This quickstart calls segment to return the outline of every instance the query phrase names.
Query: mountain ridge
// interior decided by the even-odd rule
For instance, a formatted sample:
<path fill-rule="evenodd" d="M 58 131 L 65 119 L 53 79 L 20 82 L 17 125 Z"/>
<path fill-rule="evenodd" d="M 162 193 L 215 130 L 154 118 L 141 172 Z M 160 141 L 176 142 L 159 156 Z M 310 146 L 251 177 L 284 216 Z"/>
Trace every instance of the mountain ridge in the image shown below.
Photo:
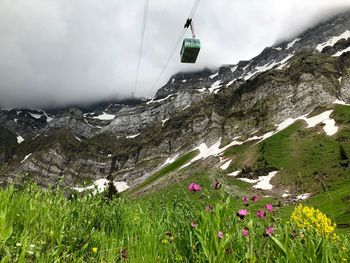
<path fill-rule="evenodd" d="M 221 66 L 216 72 L 209 69 L 197 72 L 175 74 L 157 93 L 153 99 L 146 101 L 140 101 L 133 105 L 125 105 L 109 108 L 104 106 L 91 112 L 84 112 L 78 109 L 68 109 L 55 115 L 40 111 L 17 109 L 8 111 L 0 110 L 0 123 L 3 130 L 4 138 L 12 142 L 17 139 L 17 145 L 12 145 L 0 152 L 1 180 L 10 182 L 14 180 L 23 181 L 30 179 L 44 186 L 61 184 L 69 187 L 103 178 L 119 181 L 125 181 L 131 186 L 136 186 L 157 172 L 166 159 L 187 153 L 204 143 L 208 145 L 215 144 L 220 137 L 223 144 L 229 143 L 238 136 L 247 137 L 257 130 L 262 133 L 274 130 L 274 125 L 282 122 L 289 118 L 296 118 L 325 105 L 331 105 L 337 99 L 350 103 L 350 52 L 345 52 L 337 56 L 333 56 L 348 49 L 350 36 L 345 35 L 345 41 L 338 37 L 350 30 L 350 11 L 339 15 L 291 40 L 272 47 L 267 47 L 257 56 L 248 61 L 242 61 L 234 65 Z M 217 161 L 209 161 L 215 166 Z"/>

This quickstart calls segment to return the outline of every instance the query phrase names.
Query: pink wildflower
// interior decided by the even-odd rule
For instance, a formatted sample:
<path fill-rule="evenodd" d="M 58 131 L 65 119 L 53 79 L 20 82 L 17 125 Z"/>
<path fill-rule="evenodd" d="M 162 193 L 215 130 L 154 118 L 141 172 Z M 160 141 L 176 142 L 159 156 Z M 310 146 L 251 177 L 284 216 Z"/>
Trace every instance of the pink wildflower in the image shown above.
<path fill-rule="evenodd" d="M 255 196 L 252 196 L 251 200 L 254 202 L 257 202 L 259 200 L 259 196 L 257 195 L 253 195 Z"/>
<path fill-rule="evenodd" d="M 192 221 L 191 224 L 192 227 L 195 228 L 199 225 L 194 221 Z"/>
<path fill-rule="evenodd" d="M 247 237 L 249 236 L 249 230 L 247 228 L 243 228 L 245 229 L 242 229 L 242 236 Z"/>
<path fill-rule="evenodd" d="M 246 209 L 242 209 L 238 211 L 238 213 L 240 216 L 244 216 L 248 215 L 248 211 Z"/>
<path fill-rule="evenodd" d="M 273 206 L 270 204 L 266 204 L 265 206 L 267 210 L 271 213 L 273 212 Z"/>
<path fill-rule="evenodd" d="M 256 215 L 258 216 L 256 217 L 263 218 L 265 217 L 265 211 L 261 209 L 261 210 L 258 211 Z"/>
<path fill-rule="evenodd" d="M 265 233 L 270 236 L 272 236 L 274 233 L 274 228 L 271 226 L 269 226 L 269 227 L 265 229 Z"/>
<path fill-rule="evenodd" d="M 249 201 L 247 196 L 243 196 L 242 198 L 242 202 L 245 204 L 249 203 L 247 202 Z"/>
<path fill-rule="evenodd" d="M 248 211 L 245 209 L 241 209 L 237 212 L 237 216 L 241 218 L 241 219 L 245 219 L 243 218 L 248 215 Z"/>
<path fill-rule="evenodd" d="M 201 186 L 200 185 L 195 183 L 191 183 L 188 187 L 189 191 L 192 192 L 196 192 L 201 190 Z"/>
<path fill-rule="evenodd" d="M 205 211 L 208 212 L 213 212 L 213 206 L 212 205 L 208 205 L 205 207 Z"/>
<path fill-rule="evenodd" d="M 218 238 L 221 239 L 223 238 L 223 233 L 224 232 L 220 231 L 218 233 Z"/>

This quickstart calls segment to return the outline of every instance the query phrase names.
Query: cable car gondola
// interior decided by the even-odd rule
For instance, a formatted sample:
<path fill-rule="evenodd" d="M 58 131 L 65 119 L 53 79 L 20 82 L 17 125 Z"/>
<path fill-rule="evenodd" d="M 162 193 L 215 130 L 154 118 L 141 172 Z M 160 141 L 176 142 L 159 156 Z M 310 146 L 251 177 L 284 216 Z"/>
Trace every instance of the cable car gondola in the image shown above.
<path fill-rule="evenodd" d="M 181 58 L 181 63 L 195 63 L 197 59 L 200 49 L 201 45 L 200 44 L 200 40 L 196 38 L 195 39 L 194 26 L 192 20 L 193 19 L 187 19 L 186 24 L 185 22 L 184 28 L 186 28 L 190 27 L 192 34 L 192 38 L 184 38 L 180 54 Z"/>

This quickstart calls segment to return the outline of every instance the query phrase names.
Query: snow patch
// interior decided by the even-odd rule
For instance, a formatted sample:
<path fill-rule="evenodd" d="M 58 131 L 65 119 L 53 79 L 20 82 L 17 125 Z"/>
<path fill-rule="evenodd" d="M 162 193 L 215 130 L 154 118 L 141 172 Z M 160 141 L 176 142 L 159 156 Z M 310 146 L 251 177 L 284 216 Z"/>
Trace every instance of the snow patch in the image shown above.
<path fill-rule="evenodd" d="M 38 134 L 36 135 L 31 139 L 33 140 L 40 136 L 40 134 Z"/>
<path fill-rule="evenodd" d="M 240 172 L 240 170 L 238 170 L 233 172 L 232 172 L 227 175 L 229 176 L 236 177 Z"/>
<path fill-rule="evenodd" d="M 337 52 L 337 53 L 332 56 L 334 57 L 338 57 L 342 55 L 343 53 L 350 52 L 350 47 L 349 47 L 345 49 Z"/>
<path fill-rule="evenodd" d="M 236 80 L 235 78 L 234 80 L 232 80 L 226 84 L 227 87 L 233 84 Z"/>
<path fill-rule="evenodd" d="M 258 143 L 272 136 L 277 133 L 286 128 L 298 120 L 303 120 L 308 124 L 307 128 L 311 128 L 316 126 L 318 124 L 322 123 L 324 124 L 323 128 L 325 132 L 328 136 L 332 136 L 333 135 L 338 131 L 338 127 L 334 124 L 336 124 L 334 120 L 330 118 L 330 114 L 334 111 L 333 110 L 327 111 L 326 111 L 316 116 L 308 118 L 306 117 L 308 114 L 299 117 L 294 119 L 293 118 L 289 118 L 282 122 L 282 123 L 275 125 L 277 126 L 276 130 L 272 131 L 269 132 L 261 136 L 255 136 L 250 138 L 245 141 L 249 141 L 258 140 L 260 141 Z"/>
<path fill-rule="evenodd" d="M 183 111 L 190 107 L 190 105 L 189 105 L 185 106 L 185 107 L 180 110 Z"/>
<path fill-rule="evenodd" d="M 131 139 L 135 138 L 141 134 L 139 132 L 138 134 L 126 136 L 126 138 Z"/>
<path fill-rule="evenodd" d="M 345 32 L 338 36 L 336 36 L 325 42 L 317 45 L 316 48 L 320 53 L 326 46 L 332 46 L 332 47 L 341 39 L 346 39 L 350 37 L 350 32 L 349 30 L 345 31 Z"/>
<path fill-rule="evenodd" d="M 283 198 L 285 198 L 289 196 L 290 196 L 289 192 L 287 189 L 282 195 Z"/>
<path fill-rule="evenodd" d="M 237 178 L 240 180 L 248 183 L 252 183 L 251 184 L 259 182 L 259 179 L 255 179 L 241 178 Z"/>
<path fill-rule="evenodd" d="M 170 119 L 169 118 L 165 118 L 167 119 L 161 120 L 162 124 L 163 127 L 165 123 L 166 122 Z"/>
<path fill-rule="evenodd" d="M 270 172 L 267 176 L 263 176 L 259 177 L 259 182 L 255 185 L 253 187 L 258 189 L 267 190 L 271 190 L 273 187 L 274 186 L 270 184 L 270 180 L 276 175 L 278 171 L 272 171 L 274 172 Z"/>
<path fill-rule="evenodd" d="M 330 110 L 322 113 L 316 116 L 310 118 L 302 117 L 299 119 L 303 119 L 308 124 L 307 128 L 311 128 L 316 126 L 316 125 L 320 123 L 324 123 L 325 124 L 323 128 L 327 135 L 331 136 L 335 134 L 338 130 L 338 128 L 339 127 L 335 126 L 335 122 L 334 120 L 330 118 L 330 114 L 334 111 L 332 110 Z"/>
<path fill-rule="evenodd" d="M 288 50 L 288 49 L 292 48 L 295 44 L 297 42 L 301 40 L 301 38 L 297 38 L 295 39 L 287 45 L 286 49 Z"/>
<path fill-rule="evenodd" d="M 294 55 L 294 53 L 287 56 L 287 57 L 279 62 L 280 66 L 278 66 L 278 70 L 279 68 L 280 70 L 284 68 L 288 63 L 288 62 Z"/>
<path fill-rule="evenodd" d="M 36 119 L 40 119 L 42 116 L 42 114 L 37 114 L 28 112 L 32 117 Z"/>
<path fill-rule="evenodd" d="M 18 119 L 14 118 L 14 122 L 17 123 L 18 123 Z"/>
<path fill-rule="evenodd" d="M 293 54 L 291 54 L 282 60 L 277 62 L 274 60 L 262 66 L 258 66 L 253 70 L 244 76 L 244 80 L 248 80 L 257 74 L 260 73 L 264 72 L 273 68 L 277 65 L 279 65 L 278 69 L 281 69 L 286 65 L 290 58 L 291 58 L 295 55 Z"/>
<path fill-rule="evenodd" d="M 17 138 L 17 143 L 19 144 L 23 142 L 24 140 L 24 138 L 22 136 L 18 135 Z"/>
<path fill-rule="evenodd" d="M 168 99 L 174 95 L 177 95 L 175 94 L 171 94 L 169 95 L 164 98 L 156 100 L 153 99 L 145 103 L 148 105 L 149 104 L 162 102 Z"/>
<path fill-rule="evenodd" d="M 26 161 L 32 154 L 31 152 L 30 154 L 26 155 L 22 161 L 19 163 L 22 163 Z"/>
<path fill-rule="evenodd" d="M 167 158 L 167 160 L 160 166 L 162 167 L 172 163 L 178 158 L 179 154 L 176 154 L 175 156 Z"/>
<path fill-rule="evenodd" d="M 202 89 L 197 89 L 198 92 L 202 92 L 206 91 L 207 88 L 200 88 Z"/>
<path fill-rule="evenodd" d="M 311 194 L 310 193 L 307 193 L 299 195 L 296 197 L 296 200 L 304 200 L 310 197 Z"/>
<path fill-rule="evenodd" d="M 337 99 L 337 100 L 332 103 L 334 104 L 338 104 L 348 106 L 350 106 L 350 104 L 347 104 L 343 101 L 341 101 Z"/>
<path fill-rule="evenodd" d="M 232 159 L 231 159 L 227 161 L 222 165 L 221 164 L 220 169 L 225 170 L 227 170 L 232 161 Z"/>
<path fill-rule="evenodd" d="M 210 93 L 211 93 L 217 89 L 221 88 L 221 85 L 220 85 L 222 81 L 220 80 L 218 80 L 214 82 L 209 89 Z"/>
<path fill-rule="evenodd" d="M 106 179 L 97 179 L 92 185 L 85 187 L 75 187 L 71 189 L 78 191 L 79 192 L 83 192 L 87 190 L 93 190 L 92 194 L 95 195 L 98 193 L 101 193 L 105 191 L 108 187 L 108 185 L 110 181 Z M 119 193 L 124 191 L 128 189 L 129 187 L 126 182 L 113 182 L 113 184 Z"/>
<path fill-rule="evenodd" d="M 235 72 L 237 70 L 238 66 L 239 65 L 237 65 L 233 66 L 230 70 L 232 71 L 230 72 Z"/>
<path fill-rule="evenodd" d="M 112 114 L 108 114 L 104 112 L 103 113 L 103 114 L 96 116 L 93 117 L 93 119 L 106 120 L 113 120 L 115 117 L 116 116 Z"/>
<path fill-rule="evenodd" d="M 266 190 L 271 190 L 273 187 L 274 186 L 270 184 L 270 180 L 276 175 L 278 171 L 272 171 L 274 172 L 270 172 L 267 176 L 259 176 L 259 178 L 257 179 L 239 178 L 238 179 L 245 182 L 253 184 L 253 183 L 257 183 L 252 187 L 259 189 Z"/>
<path fill-rule="evenodd" d="M 184 83 L 186 83 L 187 80 L 185 79 L 181 81 Z"/>
<path fill-rule="evenodd" d="M 201 144 L 197 147 L 192 150 L 199 150 L 200 153 L 190 161 L 181 167 L 180 169 L 184 168 L 199 160 L 208 158 L 210 156 L 217 156 L 222 153 L 227 149 L 232 146 L 236 145 L 240 145 L 243 143 L 242 142 L 235 140 L 239 138 L 239 137 L 234 138 L 232 142 L 224 147 L 220 149 L 221 141 L 221 136 L 218 141 L 209 147 L 204 143 Z"/>
<path fill-rule="evenodd" d="M 219 75 L 219 72 L 216 73 L 209 76 L 210 79 L 213 79 Z"/>

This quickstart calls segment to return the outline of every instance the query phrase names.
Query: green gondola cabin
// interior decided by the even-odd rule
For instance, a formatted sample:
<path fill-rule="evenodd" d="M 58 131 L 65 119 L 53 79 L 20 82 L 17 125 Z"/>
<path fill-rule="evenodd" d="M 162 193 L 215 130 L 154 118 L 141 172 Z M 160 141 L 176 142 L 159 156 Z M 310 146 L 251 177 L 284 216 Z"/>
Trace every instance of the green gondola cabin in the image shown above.
<path fill-rule="evenodd" d="M 185 38 L 183 41 L 183 43 L 180 54 L 182 63 L 195 63 L 197 59 L 200 49 L 200 40 L 195 38 Z"/>

